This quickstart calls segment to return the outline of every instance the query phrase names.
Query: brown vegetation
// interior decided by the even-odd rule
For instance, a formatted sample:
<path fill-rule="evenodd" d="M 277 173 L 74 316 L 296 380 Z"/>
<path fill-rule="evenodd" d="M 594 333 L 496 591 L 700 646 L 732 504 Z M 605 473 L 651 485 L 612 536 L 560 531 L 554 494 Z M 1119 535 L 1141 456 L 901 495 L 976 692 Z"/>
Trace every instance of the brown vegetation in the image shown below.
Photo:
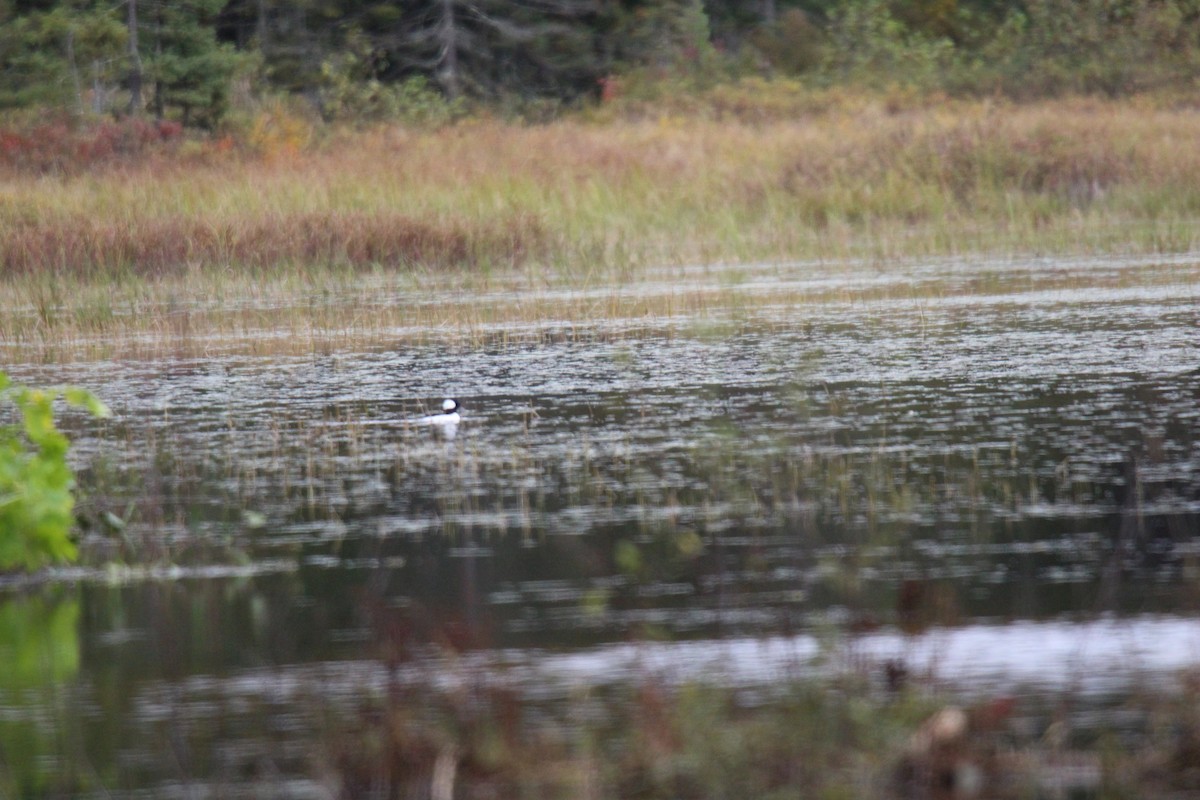
<path fill-rule="evenodd" d="M 256 347 L 321 347 L 378 340 L 380 331 L 426 325 L 474 338 L 489 326 L 554 318 L 580 321 L 650 313 L 696 313 L 740 299 L 678 289 L 648 297 L 541 296 L 537 289 L 624 285 L 676 265 L 865 260 L 879 265 L 942 254 L 1152 253 L 1194 250 L 1200 235 L 1200 112 L 1147 100 L 1013 104 L 990 102 L 902 102 L 862 95 L 772 96 L 767 85 L 762 121 L 743 114 L 718 120 L 703 107 L 678 115 L 567 119 L 536 127 L 477 118 L 433 131 L 384 126 L 365 131 L 318 130 L 278 110 L 241 139 L 173 140 L 112 152 L 105 160 L 68 162 L 51 174 L 11 158 L 0 169 L 0 290 L 9 313 L 0 318 L 0 343 L 46 359 L 64 347 L 112 349 L 121 334 L 139 334 L 142 348 L 219 346 L 213 337 L 239 333 Z M 454 276 L 441 285 L 505 290 L 494 303 L 401 303 L 430 270 Z"/>
<path fill-rule="evenodd" d="M 333 135 L 296 151 L 296 143 L 317 140 L 294 132 L 295 120 L 276 123 L 288 136 L 258 136 L 225 152 L 215 143 L 185 143 L 173 161 L 132 150 L 110 152 L 110 158 L 85 170 L 62 163 L 59 179 L 48 179 L 13 154 L 7 159 L 8 187 L 0 196 L 0 253 L 8 272 L 116 270 L 159 276 L 183 267 L 366 265 L 408 266 L 556 264 L 589 271 L 607 266 L 802 257 L 876 248 L 922 252 L 967 249 L 1078 248 L 1081 242 L 1108 248 L 1113 224 L 1140 226 L 1139 237 L 1123 236 L 1123 249 L 1189 248 L 1195 234 L 1176 228 L 1174 241 L 1161 241 L 1152 225 L 1189 221 L 1200 199 L 1200 112 L 1096 101 L 1020 106 L 979 102 L 890 110 L 886 104 L 861 101 L 786 120 L 715 122 L 696 116 L 594 124 L 576 119 L 537 127 L 474 121 L 426 133 L 393 128 Z"/>
<path fill-rule="evenodd" d="M 158 276 L 184 267 L 463 266 L 548 263 L 584 271 L 644 264 L 753 260 L 869 252 L 887 255 L 968 250 L 1187 249 L 1196 239 L 1190 222 L 1200 200 L 1200 116 L 1194 110 L 1092 100 L 1019 106 L 976 102 L 897 108 L 860 98 L 813 111 L 800 104 L 791 118 L 711 120 L 704 115 L 595 123 L 578 119 L 533 126 L 474 120 L 432 132 L 389 128 L 316 137 L 296 133 L 297 120 L 275 121 L 278 137 L 256 129 L 254 140 L 227 146 L 224 140 L 184 143 L 174 158 L 146 157 L 145 149 L 114 150 L 102 161 L 49 159 L 59 165 L 54 179 L 10 153 L 7 186 L 0 196 L 0 257 L 10 273 L 119 271 Z"/>
<path fill-rule="evenodd" d="M 473 266 L 485 261 L 513 265 L 544 250 L 544 233 L 532 215 L 518 214 L 468 227 L 458 220 L 425 220 L 379 210 L 310 212 L 243 217 L 210 218 L 178 215 L 162 218 L 112 220 L 89 218 L 63 221 L 13 221 L 0 245 L 0 258 L 12 275 L 42 272 L 84 274 L 127 270 L 142 275 L 163 275 L 190 267 L 262 268 L 284 264 L 414 266 Z"/>

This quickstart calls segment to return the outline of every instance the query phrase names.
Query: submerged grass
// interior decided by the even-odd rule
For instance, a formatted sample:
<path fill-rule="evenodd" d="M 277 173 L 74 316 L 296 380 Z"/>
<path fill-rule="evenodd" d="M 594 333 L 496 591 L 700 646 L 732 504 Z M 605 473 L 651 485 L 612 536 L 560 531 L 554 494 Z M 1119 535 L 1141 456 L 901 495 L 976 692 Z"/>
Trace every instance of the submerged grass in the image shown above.
<path fill-rule="evenodd" d="M 1171 285 L 1190 292 L 1198 278 L 1194 258 L 1184 255 L 1093 260 L 1086 269 L 1067 261 L 1048 261 L 1043 268 L 1012 269 L 1013 263 L 1003 259 L 805 262 L 754 265 L 644 269 L 606 276 L 577 277 L 548 275 L 538 269 L 469 272 L 309 270 L 299 267 L 264 270 L 212 271 L 194 268 L 176 278 L 150 281 L 126 274 L 105 282 L 68 274 L 53 282 L 39 275 L 10 278 L 4 286 L 7 313 L 0 316 L 0 355 L 14 362 L 50 362 L 71 358 L 153 358 L 225 354 L 298 355 L 428 344 L 475 347 L 553 339 L 614 340 L 651 332 L 702 336 L 718 335 L 745 324 L 776 325 L 782 313 L 794 315 L 829 304 L 936 305 L 945 298 L 1040 291 L 1097 290 Z"/>

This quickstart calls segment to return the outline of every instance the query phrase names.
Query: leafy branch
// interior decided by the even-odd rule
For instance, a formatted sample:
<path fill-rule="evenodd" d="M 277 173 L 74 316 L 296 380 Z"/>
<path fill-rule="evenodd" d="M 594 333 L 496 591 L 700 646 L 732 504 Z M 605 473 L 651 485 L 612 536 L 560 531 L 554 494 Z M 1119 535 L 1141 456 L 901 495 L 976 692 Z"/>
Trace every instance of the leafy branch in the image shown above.
<path fill-rule="evenodd" d="M 106 405 L 90 392 L 76 387 L 34 388 L 13 383 L 7 374 L 0 372 L 0 406 L 14 406 L 19 422 L 0 425 L 0 569 L 35 569 L 54 561 L 73 560 L 78 553 L 70 535 L 73 519 L 75 477 L 66 459 L 70 443 L 54 422 L 53 403 L 59 398 L 100 418 L 112 415 Z"/>

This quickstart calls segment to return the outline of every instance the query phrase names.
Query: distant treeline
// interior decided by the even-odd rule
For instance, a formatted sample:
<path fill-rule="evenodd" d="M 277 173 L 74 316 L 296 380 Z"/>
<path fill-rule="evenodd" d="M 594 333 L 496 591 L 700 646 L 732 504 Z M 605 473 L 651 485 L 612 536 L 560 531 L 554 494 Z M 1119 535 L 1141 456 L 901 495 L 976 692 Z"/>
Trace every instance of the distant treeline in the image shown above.
<path fill-rule="evenodd" d="M 122 0 L 0 0 L 0 108 L 57 107 L 80 113 L 147 113 L 189 124 L 216 125 L 236 100 L 282 93 L 304 97 L 327 119 L 383 117 L 481 104 L 518 114 L 545 113 L 649 85 L 686 92 L 749 76 L 793 78 L 817 86 L 905 87 L 956 94 L 998 93 L 1019 98 L 1070 92 L 1120 94 L 1138 91 L 1193 88 L 1200 71 L 1200 0 L 399 0 Z"/>

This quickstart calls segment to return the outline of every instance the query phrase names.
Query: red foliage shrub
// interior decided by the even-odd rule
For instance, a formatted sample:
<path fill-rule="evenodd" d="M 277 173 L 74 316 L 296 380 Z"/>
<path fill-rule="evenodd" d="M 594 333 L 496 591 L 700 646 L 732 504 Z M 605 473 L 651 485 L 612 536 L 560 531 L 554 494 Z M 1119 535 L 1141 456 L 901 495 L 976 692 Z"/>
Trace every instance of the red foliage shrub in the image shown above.
<path fill-rule="evenodd" d="M 617 99 L 621 93 L 621 82 L 614 76 L 605 76 L 598 79 L 598 83 L 600 90 L 600 98 L 603 103 L 609 103 Z"/>
<path fill-rule="evenodd" d="M 156 121 L 139 118 L 126 119 L 73 126 L 62 120 L 43 121 L 17 128 L 0 129 L 0 167 L 23 172 L 50 173 L 73 173 L 98 165 L 133 161 L 170 148 L 183 137 L 183 126 L 177 122 L 164 120 Z"/>

